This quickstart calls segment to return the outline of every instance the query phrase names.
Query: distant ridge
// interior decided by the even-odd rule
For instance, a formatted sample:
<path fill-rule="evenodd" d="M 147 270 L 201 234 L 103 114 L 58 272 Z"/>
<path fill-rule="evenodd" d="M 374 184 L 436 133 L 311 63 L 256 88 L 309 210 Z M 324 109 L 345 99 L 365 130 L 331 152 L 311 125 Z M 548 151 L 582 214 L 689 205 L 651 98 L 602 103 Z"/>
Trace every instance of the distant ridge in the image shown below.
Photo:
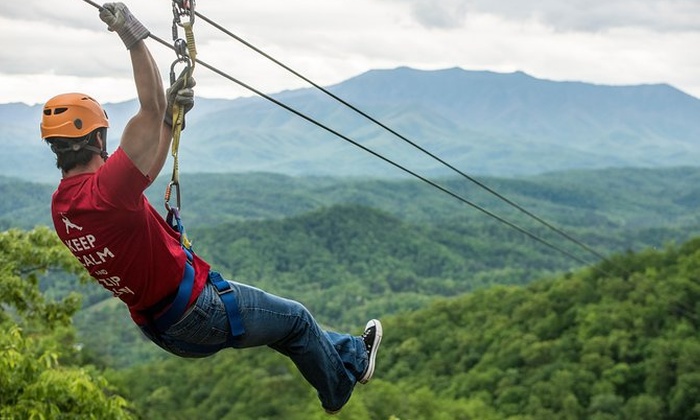
<path fill-rule="evenodd" d="M 623 86 L 608 86 L 577 82 L 556 82 L 534 78 L 522 72 L 500 73 L 453 68 L 429 71 L 401 67 L 390 70 L 372 70 L 327 88 L 416 143 L 461 169 L 475 175 L 513 176 L 559 170 L 613 167 L 665 167 L 697 164 L 700 160 L 700 100 L 666 84 Z M 313 175 L 398 177 L 404 174 L 382 161 L 263 99 L 255 97 L 232 100 L 198 99 L 196 108 L 188 115 L 188 125 L 181 148 L 181 168 L 183 172 L 236 172 L 265 171 L 291 175 Z M 450 174 L 444 168 L 386 132 L 314 89 L 307 88 L 277 93 L 276 98 L 337 131 L 408 167 L 429 176 Z M 0 104 L 0 140 L 8 152 L 0 162 L 0 175 L 28 177 L 32 181 L 56 180 L 58 176 L 51 154 L 39 139 L 38 126 L 40 106 Z M 105 105 L 113 123 L 109 136 L 110 149 L 115 148 L 125 121 L 135 110 L 135 101 Z"/>

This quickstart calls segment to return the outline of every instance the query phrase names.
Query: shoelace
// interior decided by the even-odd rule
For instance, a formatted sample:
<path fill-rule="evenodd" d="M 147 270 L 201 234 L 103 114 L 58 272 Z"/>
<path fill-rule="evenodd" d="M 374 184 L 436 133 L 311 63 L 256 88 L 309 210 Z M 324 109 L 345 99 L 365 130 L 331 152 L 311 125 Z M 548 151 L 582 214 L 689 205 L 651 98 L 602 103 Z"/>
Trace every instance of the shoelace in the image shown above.
<path fill-rule="evenodd" d="M 375 335 L 376 331 L 376 327 L 372 327 L 363 332 L 361 336 L 368 352 L 371 350 L 373 342 L 369 341 L 368 342 L 369 337 Z"/>

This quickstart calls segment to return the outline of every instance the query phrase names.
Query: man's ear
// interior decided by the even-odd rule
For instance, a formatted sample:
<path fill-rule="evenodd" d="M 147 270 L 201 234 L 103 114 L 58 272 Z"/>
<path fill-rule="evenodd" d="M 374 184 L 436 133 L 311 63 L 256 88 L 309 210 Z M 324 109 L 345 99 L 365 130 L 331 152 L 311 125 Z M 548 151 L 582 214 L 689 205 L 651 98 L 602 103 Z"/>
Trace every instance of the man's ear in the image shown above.
<path fill-rule="evenodd" d="M 96 138 L 99 144 L 98 145 L 99 148 L 104 149 L 105 145 L 105 140 L 103 136 L 102 137 L 102 133 L 99 129 L 95 134 L 96 134 Z"/>

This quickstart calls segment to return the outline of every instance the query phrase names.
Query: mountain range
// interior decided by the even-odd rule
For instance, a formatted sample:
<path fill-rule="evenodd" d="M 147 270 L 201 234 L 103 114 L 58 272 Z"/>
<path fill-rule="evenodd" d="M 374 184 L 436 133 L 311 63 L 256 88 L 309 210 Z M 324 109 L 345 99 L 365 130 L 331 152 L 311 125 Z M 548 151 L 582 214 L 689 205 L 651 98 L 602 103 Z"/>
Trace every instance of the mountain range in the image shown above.
<path fill-rule="evenodd" d="M 314 88 L 285 91 L 269 96 L 297 112 L 291 112 L 264 98 L 252 97 L 229 100 L 198 98 L 194 109 L 188 115 L 180 149 L 180 163 L 182 172 L 244 172 L 261 171 L 292 175 L 399 177 L 407 174 L 386 159 L 424 176 L 441 176 L 451 173 L 445 166 L 418 150 L 409 141 L 462 171 L 477 175 L 510 176 L 529 175 L 559 170 L 616 167 L 661 167 L 696 165 L 700 157 L 700 100 L 666 84 L 623 86 L 607 86 L 578 82 L 560 82 L 538 79 L 521 72 L 501 73 L 454 68 L 430 71 L 402 68 L 369 71 L 326 89 L 402 136 L 403 140 Z M 5 148 L 0 163 L 0 174 L 38 182 L 54 181 L 60 178 L 49 149 L 41 142 L 38 128 L 42 105 L 0 104 L 0 140 Z M 137 108 L 135 100 L 104 104 L 110 118 L 109 149 L 114 150 L 125 123 Z M 356 146 L 354 142 L 382 156 L 386 161 Z"/>

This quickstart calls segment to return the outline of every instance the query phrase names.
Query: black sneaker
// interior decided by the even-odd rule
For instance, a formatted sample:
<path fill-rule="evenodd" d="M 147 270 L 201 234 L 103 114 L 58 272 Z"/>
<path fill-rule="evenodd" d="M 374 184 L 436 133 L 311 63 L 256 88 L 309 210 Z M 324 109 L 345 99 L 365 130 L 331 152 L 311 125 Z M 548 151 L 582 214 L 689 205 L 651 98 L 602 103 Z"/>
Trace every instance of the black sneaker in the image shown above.
<path fill-rule="evenodd" d="M 366 384 L 372 377 L 375 369 L 377 352 L 382 338 L 383 332 L 381 322 L 376 319 L 371 319 L 366 325 L 365 330 L 362 336 L 368 355 L 368 364 L 359 381 L 362 384 Z"/>

